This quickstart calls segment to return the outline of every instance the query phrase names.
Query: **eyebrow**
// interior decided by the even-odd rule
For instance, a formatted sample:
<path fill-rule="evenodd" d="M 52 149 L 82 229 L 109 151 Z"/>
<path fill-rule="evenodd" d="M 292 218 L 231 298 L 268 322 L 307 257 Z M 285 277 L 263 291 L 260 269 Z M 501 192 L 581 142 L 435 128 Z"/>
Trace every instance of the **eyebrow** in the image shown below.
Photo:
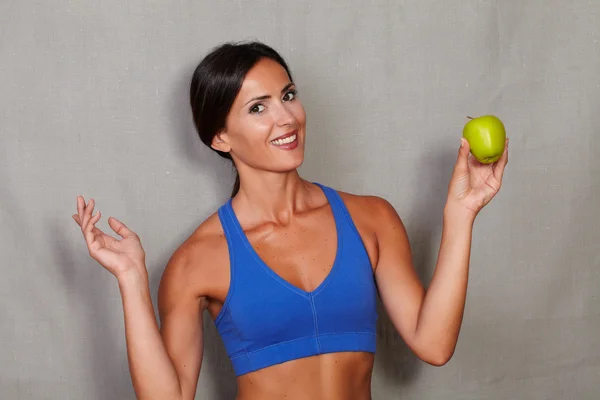
<path fill-rule="evenodd" d="M 265 100 L 271 98 L 271 96 L 269 95 L 261 95 L 263 96 L 258 96 L 251 99 L 246 103 L 245 102 L 244 106 L 254 101 L 261 100 Z M 287 84 L 281 91 L 282 94 L 288 90 L 291 87 L 295 85 L 293 82 L 291 82 Z"/>

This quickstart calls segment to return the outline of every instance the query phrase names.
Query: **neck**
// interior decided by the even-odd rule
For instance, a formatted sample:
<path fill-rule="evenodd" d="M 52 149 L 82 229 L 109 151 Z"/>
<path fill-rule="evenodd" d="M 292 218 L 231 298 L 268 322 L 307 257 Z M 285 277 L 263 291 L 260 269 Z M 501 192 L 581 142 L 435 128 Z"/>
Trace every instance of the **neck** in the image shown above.
<path fill-rule="evenodd" d="M 270 221 L 284 223 L 288 221 L 298 209 L 304 208 L 309 198 L 309 184 L 299 176 L 297 170 L 283 173 L 271 173 L 248 171 L 240 171 L 240 190 L 231 202 L 240 212 L 248 216 L 248 220 L 259 221 Z"/>

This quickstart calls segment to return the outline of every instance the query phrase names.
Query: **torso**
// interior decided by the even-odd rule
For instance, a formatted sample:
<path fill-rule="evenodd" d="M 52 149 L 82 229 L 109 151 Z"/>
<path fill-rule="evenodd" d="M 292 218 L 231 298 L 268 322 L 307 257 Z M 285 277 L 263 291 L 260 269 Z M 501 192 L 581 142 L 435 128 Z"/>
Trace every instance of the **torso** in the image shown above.
<path fill-rule="evenodd" d="M 314 188 L 314 200 L 304 209 L 296 213 L 286 226 L 277 226 L 271 223 L 250 226 L 241 215 L 240 222 L 249 241 L 260 258 L 280 277 L 294 286 L 306 291 L 314 290 L 329 274 L 334 260 L 337 247 L 335 222 L 326 198 L 318 188 Z M 374 360 L 372 353 L 353 352 L 327 354 L 294 360 L 238 376 L 238 399 L 284 398 L 289 399 L 370 399 L 371 376 Z M 228 245 L 219 219 L 216 214 L 208 219 L 191 238 L 190 245 L 196 240 L 202 240 L 204 249 L 210 248 L 210 263 L 202 262 L 201 267 L 195 270 L 191 281 L 208 300 L 208 311 L 214 320 L 219 314 L 227 296 L 230 280 Z M 339 193 L 354 222 L 367 251 L 373 270 L 377 263 L 378 253 L 374 222 L 368 213 L 370 197 Z"/>
<path fill-rule="evenodd" d="M 374 361 L 373 355 L 369 353 L 331 353 L 317 356 L 298 359 L 243 375 L 238 378 L 238 400 L 278 399 L 301 400 L 371 400 L 371 377 Z"/>

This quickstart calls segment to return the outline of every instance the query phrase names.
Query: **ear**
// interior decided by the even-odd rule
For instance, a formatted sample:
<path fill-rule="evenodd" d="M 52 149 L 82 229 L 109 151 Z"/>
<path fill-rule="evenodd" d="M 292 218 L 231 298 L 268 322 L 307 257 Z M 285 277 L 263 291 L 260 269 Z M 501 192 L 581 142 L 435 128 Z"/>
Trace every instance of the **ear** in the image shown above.
<path fill-rule="evenodd" d="M 227 134 L 223 131 L 219 131 L 213 138 L 211 143 L 211 147 L 215 150 L 227 153 L 230 152 L 231 148 L 227 140 L 228 139 Z"/>

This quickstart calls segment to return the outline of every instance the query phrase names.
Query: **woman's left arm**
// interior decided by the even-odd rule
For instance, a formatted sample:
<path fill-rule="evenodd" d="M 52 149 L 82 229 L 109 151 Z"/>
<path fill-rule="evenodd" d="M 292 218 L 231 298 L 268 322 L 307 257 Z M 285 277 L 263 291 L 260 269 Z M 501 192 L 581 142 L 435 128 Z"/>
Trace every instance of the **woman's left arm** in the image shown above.
<path fill-rule="evenodd" d="M 499 191 L 508 157 L 508 139 L 502 156 L 495 164 L 481 164 L 469 155 L 469 143 L 463 139 L 449 186 L 447 201 L 444 210 L 441 244 L 434 273 L 429 288 L 425 290 L 414 269 L 409 242 L 403 223 L 391 205 L 384 201 L 377 214 L 378 223 L 376 230 L 379 254 L 375 272 L 375 277 L 383 304 L 393 324 L 410 349 L 422 360 L 432 365 L 441 366 L 448 362 L 454 353 L 462 321 L 466 296 L 473 224 L 477 214 Z"/>

